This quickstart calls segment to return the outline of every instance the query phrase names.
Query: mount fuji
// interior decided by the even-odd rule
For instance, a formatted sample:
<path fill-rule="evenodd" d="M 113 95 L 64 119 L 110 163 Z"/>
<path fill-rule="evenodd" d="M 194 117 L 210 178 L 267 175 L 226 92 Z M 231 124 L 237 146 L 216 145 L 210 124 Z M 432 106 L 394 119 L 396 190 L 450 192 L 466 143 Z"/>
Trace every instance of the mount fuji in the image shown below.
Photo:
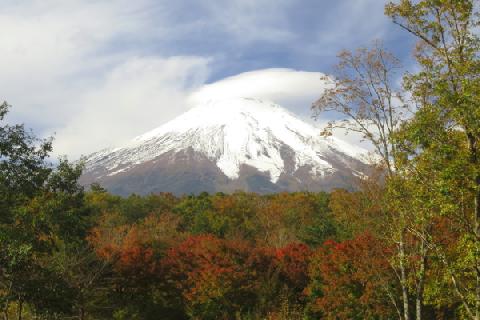
<path fill-rule="evenodd" d="M 355 178 L 367 175 L 369 170 L 368 151 L 332 136 L 322 137 L 319 129 L 298 118 L 277 104 L 253 98 L 234 98 L 236 99 L 213 100 L 200 104 L 162 126 L 135 138 L 127 144 L 119 148 L 102 150 L 87 157 L 85 171 L 80 180 L 85 185 L 96 182 L 114 193 L 122 195 L 158 192 L 171 192 L 175 194 L 184 194 L 205 192 L 230 192 L 241 190 L 263 193 L 306 190 L 311 191 L 330 190 L 334 188 L 351 188 Z"/>

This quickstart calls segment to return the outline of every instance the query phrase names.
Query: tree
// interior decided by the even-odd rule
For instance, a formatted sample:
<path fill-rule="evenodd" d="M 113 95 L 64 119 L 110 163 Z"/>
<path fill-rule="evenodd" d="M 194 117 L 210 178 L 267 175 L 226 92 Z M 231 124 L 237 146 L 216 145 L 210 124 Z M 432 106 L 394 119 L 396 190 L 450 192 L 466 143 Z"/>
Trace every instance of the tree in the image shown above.
<path fill-rule="evenodd" d="M 404 99 L 400 89 L 395 86 L 395 73 L 400 67 L 399 61 L 382 47 L 380 43 L 376 42 L 372 49 L 360 48 L 354 53 L 345 50 L 339 54 L 339 61 L 333 79 L 333 83 L 313 105 L 313 109 L 318 112 L 334 111 L 344 117 L 340 120 L 330 122 L 323 133 L 329 135 L 334 128 L 342 128 L 350 132 L 356 132 L 372 144 L 379 160 L 379 169 L 384 170 L 386 183 L 398 175 L 397 159 L 398 155 L 398 148 L 397 143 L 393 136 L 398 127 L 407 119 L 411 111 L 408 104 L 404 103 Z M 398 199 L 398 193 L 392 192 L 389 196 L 377 197 L 380 216 L 382 222 L 389 227 L 382 229 L 382 238 L 386 241 L 393 241 L 397 249 L 397 258 L 392 264 L 392 268 L 398 269 L 399 279 L 402 290 L 402 312 L 404 320 L 410 319 L 410 298 L 408 282 L 407 250 L 405 243 L 409 220 L 406 214 L 411 210 L 405 210 L 392 204 L 406 199 Z M 417 301 L 421 301 L 423 291 L 419 289 L 416 297 Z M 380 193 L 388 193 L 389 187 Z M 377 223 L 373 218 L 370 223 Z M 418 284 L 423 283 L 419 279 Z M 424 256 L 428 253 L 423 251 Z M 368 182 L 363 184 L 368 186 Z"/>
<path fill-rule="evenodd" d="M 406 159 L 413 159 L 415 165 L 409 166 L 413 168 L 422 163 L 428 163 L 428 168 L 435 173 L 434 183 L 429 183 L 431 187 L 430 198 L 434 199 L 438 214 L 450 216 L 465 226 L 461 235 L 471 257 L 465 264 L 465 268 L 459 273 L 452 267 L 456 263 L 447 259 L 441 246 L 427 239 L 429 245 L 441 258 L 450 274 L 452 286 L 461 300 L 466 314 L 472 319 L 480 319 L 480 157 L 479 153 L 480 137 L 480 80 L 478 76 L 480 68 L 479 50 L 480 42 L 475 29 L 479 24 L 478 7 L 474 0 L 427 0 L 417 1 L 403 0 L 396 3 L 390 2 L 386 7 L 386 14 L 392 18 L 393 22 L 414 36 L 419 40 L 415 56 L 421 69 L 418 73 L 406 76 L 405 87 L 411 92 L 418 109 L 414 118 L 404 129 Z M 465 273 L 474 274 L 476 284 L 472 286 L 470 281 L 460 283 L 461 275 Z M 424 178 L 420 183 L 428 183 Z"/>
<path fill-rule="evenodd" d="M 253 308 L 255 300 L 253 274 L 245 265 L 248 260 L 249 252 L 248 247 L 241 243 L 219 239 L 209 235 L 191 237 L 169 251 L 163 265 L 168 281 L 173 282 L 183 300 L 188 315 L 193 318 L 210 319 L 229 319 L 246 309 Z"/>
<path fill-rule="evenodd" d="M 25 286 L 19 282 L 30 279 L 20 275 L 32 267 L 32 256 L 35 246 L 43 248 L 46 243 L 38 240 L 39 231 L 46 226 L 42 223 L 37 230 L 32 230 L 32 224 L 20 225 L 15 220 L 26 218 L 31 222 L 34 217 L 27 217 L 26 208 L 30 201 L 41 192 L 46 181 L 52 169 L 44 162 L 51 150 L 51 140 L 39 140 L 31 133 L 25 130 L 24 125 L 9 125 L 5 123 L 5 117 L 10 106 L 5 102 L 0 107 L 0 231 L 0 283 L 2 287 L 0 291 L 2 304 L 8 308 L 9 302 L 13 300 L 18 301 L 20 318 L 22 313 L 22 307 L 25 294 L 24 290 Z"/>
<path fill-rule="evenodd" d="M 89 227 L 89 212 L 85 207 L 83 189 L 77 182 L 82 170 L 81 164 L 73 165 L 63 158 L 55 168 L 46 161 L 51 148 L 51 139 L 43 140 L 36 138 L 32 133 L 25 130 L 23 125 L 9 125 L 3 122 L 0 127 L 0 256 L 0 299 L 5 311 L 12 305 L 18 306 L 17 316 L 21 319 L 26 305 L 37 314 L 57 315 L 71 312 L 75 294 L 74 290 L 58 271 L 57 265 L 53 261 L 60 250 L 73 250 L 81 245 Z M 5 102 L 0 108 L 0 120 L 3 121 L 9 107 Z"/>
<path fill-rule="evenodd" d="M 323 193 L 316 194 L 305 192 L 296 192 L 294 193 L 281 193 L 265 196 L 259 199 L 256 208 L 255 222 L 257 225 L 256 238 L 257 244 L 273 247 L 283 247 L 291 243 L 299 242 L 303 241 L 310 244 L 319 245 L 329 237 L 334 236 L 335 230 L 333 223 L 328 211 L 328 196 Z"/>
<path fill-rule="evenodd" d="M 320 313 L 321 317 L 327 319 L 391 319 L 397 315 L 401 319 L 401 308 L 397 299 L 397 292 L 399 288 L 395 286 L 394 273 L 390 266 L 389 261 L 392 251 L 384 246 L 383 242 L 366 233 L 342 242 L 327 241 L 323 248 L 319 248 L 315 253 L 310 264 L 309 271 L 311 281 L 307 289 L 307 293 L 311 301 L 310 309 Z"/>
<path fill-rule="evenodd" d="M 313 110 L 318 113 L 333 111 L 341 114 L 345 118 L 335 121 L 330 121 L 324 131 L 324 135 L 330 135 L 335 128 L 342 128 L 348 131 L 360 133 L 364 139 L 372 143 L 388 173 L 392 174 L 395 168 L 394 156 L 396 147 L 390 137 L 400 123 L 407 117 L 409 112 L 408 105 L 404 103 L 402 94 L 394 85 L 396 72 L 401 68 L 398 59 L 384 49 L 380 42 L 375 42 L 373 49 L 359 48 L 353 53 L 349 51 L 342 51 L 338 56 L 339 60 L 332 79 L 326 76 L 325 81 L 331 84 L 317 101 L 312 106 Z"/>

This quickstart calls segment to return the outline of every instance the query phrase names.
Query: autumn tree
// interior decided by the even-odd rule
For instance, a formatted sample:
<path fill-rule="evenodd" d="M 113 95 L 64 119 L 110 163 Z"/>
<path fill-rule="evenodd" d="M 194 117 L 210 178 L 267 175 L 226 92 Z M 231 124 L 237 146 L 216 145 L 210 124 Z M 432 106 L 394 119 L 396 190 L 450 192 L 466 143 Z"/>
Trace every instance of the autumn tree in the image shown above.
<path fill-rule="evenodd" d="M 387 183 L 398 176 L 398 147 L 397 142 L 393 137 L 394 133 L 410 115 L 411 109 L 404 99 L 401 89 L 395 84 L 397 73 L 400 69 L 400 63 L 395 57 L 384 49 L 379 42 L 375 42 L 372 49 L 361 48 L 354 52 L 344 51 L 339 54 L 339 62 L 334 73 L 331 86 L 313 105 L 313 109 L 317 112 L 337 112 L 343 117 L 339 120 L 330 122 L 326 128 L 324 134 L 329 135 L 334 129 L 339 128 L 358 133 L 373 146 L 377 159 L 378 169 L 383 170 L 385 178 L 381 174 L 377 176 L 378 180 L 363 181 L 361 187 L 368 187 L 364 190 L 375 197 L 362 197 L 370 202 L 377 200 L 376 204 L 370 205 L 378 215 L 369 220 L 362 219 L 366 228 L 375 229 L 381 233 L 381 237 L 387 242 L 393 242 L 397 250 L 396 260 L 392 261 L 391 267 L 397 271 L 401 288 L 403 320 L 410 319 L 410 306 L 411 294 L 408 282 L 409 274 L 409 267 L 407 263 L 409 250 L 405 243 L 408 231 L 408 225 L 411 221 L 408 216 L 411 208 L 405 209 L 393 204 L 406 201 L 402 196 L 387 187 L 376 188 L 378 195 L 368 192 L 377 183 L 383 184 L 383 179 Z M 414 294 L 417 301 L 422 301 L 423 290 L 417 289 Z M 424 250 L 421 255 L 426 256 L 428 251 Z M 382 226 L 378 228 L 378 220 Z M 418 284 L 424 283 L 419 279 Z"/>
<path fill-rule="evenodd" d="M 328 204 L 329 198 L 327 194 L 321 193 L 296 192 L 294 193 L 281 193 L 265 196 L 259 199 L 256 208 L 256 223 L 258 224 L 256 234 L 256 240 L 258 244 L 273 247 L 282 247 L 295 242 L 305 242 L 309 244 L 318 245 L 322 244 L 324 240 L 329 237 L 333 237 L 335 233 L 335 227 L 329 213 Z"/>
<path fill-rule="evenodd" d="M 229 319 L 240 312 L 253 306 L 255 301 L 254 282 L 250 280 L 254 274 L 245 265 L 248 259 L 249 251 L 244 244 L 227 241 L 208 235 L 192 237 L 170 250 L 163 264 L 168 280 L 174 283 L 183 300 L 187 314 L 192 318 L 211 319 Z"/>
<path fill-rule="evenodd" d="M 310 309 L 314 312 L 318 312 L 321 317 L 327 319 L 391 319 L 395 317 L 402 319 L 400 301 L 397 297 L 399 289 L 394 280 L 395 275 L 389 264 L 392 251 L 384 246 L 381 240 L 375 238 L 369 234 L 365 233 L 357 236 L 353 239 L 340 242 L 330 241 L 326 242 L 324 247 L 317 250 L 312 259 L 309 269 L 311 280 L 310 284 L 306 291 L 311 301 Z"/>
<path fill-rule="evenodd" d="M 338 55 L 339 61 L 332 76 L 326 76 L 325 80 L 329 85 L 323 94 L 312 106 L 317 115 L 323 112 L 334 112 L 344 115 L 342 119 L 329 122 L 324 131 L 324 135 L 331 135 L 332 130 L 340 128 L 347 131 L 359 133 L 363 139 L 371 142 L 377 154 L 390 175 L 395 169 L 394 157 L 395 151 L 395 145 L 390 137 L 400 123 L 407 117 L 409 112 L 408 105 L 403 102 L 403 97 L 400 90 L 394 85 L 397 74 L 401 67 L 399 60 L 383 48 L 380 42 L 375 42 L 373 49 L 361 48 L 354 52 L 343 51 Z"/>
<path fill-rule="evenodd" d="M 404 146 L 407 151 L 406 159 L 413 159 L 414 163 L 410 168 L 429 168 L 422 173 L 434 172 L 433 180 L 423 179 L 419 182 L 430 186 L 429 197 L 434 206 L 436 214 L 449 216 L 464 226 L 460 236 L 469 257 L 463 260 L 463 270 L 458 270 L 454 267 L 459 262 L 447 259 L 442 247 L 428 238 L 428 244 L 444 262 L 446 270 L 450 273 L 450 278 L 453 289 L 462 302 L 464 311 L 470 319 L 480 319 L 480 261 L 479 257 L 480 247 L 480 173 L 479 143 L 480 139 L 479 76 L 480 65 L 479 54 L 479 37 L 475 30 L 479 26 L 478 13 L 478 3 L 472 0 L 448 1 L 437 1 L 429 0 L 415 1 L 403 0 L 396 3 L 390 2 L 386 7 L 386 13 L 395 23 L 418 39 L 415 55 L 421 71 L 406 77 L 404 86 L 411 92 L 418 109 L 414 118 L 403 130 Z M 467 279 L 461 280 L 463 274 L 471 274 L 475 280 Z"/>
<path fill-rule="evenodd" d="M 177 298 L 169 294 L 168 289 L 163 284 L 163 273 L 160 268 L 162 259 L 166 256 L 167 251 L 185 239 L 180 226 L 180 217 L 170 212 L 153 212 L 134 223 L 129 222 L 130 218 L 117 211 L 107 211 L 102 213 L 96 226 L 92 228 L 88 237 L 88 242 L 93 248 L 97 258 L 102 262 L 106 271 L 96 282 L 103 282 L 102 287 L 105 292 L 100 305 L 104 310 L 108 308 L 115 309 L 114 313 L 103 312 L 104 316 L 119 319 L 155 319 L 160 312 L 166 318 L 176 319 L 184 311 L 176 303 Z M 102 314 L 102 309 L 93 307 L 86 311 L 98 316 Z M 163 207 L 162 195 L 160 195 L 158 210 Z M 144 197 L 151 200 L 151 196 Z"/>

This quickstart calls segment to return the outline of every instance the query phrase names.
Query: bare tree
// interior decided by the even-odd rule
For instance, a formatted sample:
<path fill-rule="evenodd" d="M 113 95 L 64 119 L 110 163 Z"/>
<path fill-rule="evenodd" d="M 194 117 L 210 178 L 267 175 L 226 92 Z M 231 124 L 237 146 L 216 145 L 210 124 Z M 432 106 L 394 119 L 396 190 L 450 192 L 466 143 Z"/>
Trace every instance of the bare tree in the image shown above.
<path fill-rule="evenodd" d="M 324 131 L 324 135 L 330 135 L 333 129 L 342 128 L 348 131 L 360 133 L 364 139 L 372 143 L 376 152 L 381 158 L 389 174 L 393 173 L 395 166 L 394 156 L 395 152 L 395 145 L 392 141 L 391 136 L 396 127 L 408 116 L 409 110 L 400 92 L 395 89 L 396 73 L 401 67 L 399 60 L 383 48 L 381 43 L 376 41 L 372 49 L 362 48 L 358 49 L 354 52 L 342 51 L 338 56 L 340 61 L 336 67 L 333 80 L 328 76 L 322 79 L 332 84 L 318 100 L 314 103 L 312 107 L 317 116 L 321 112 L 332 111 L 339 113 L 343 117 L 338 120 L 330 121 Z"/>
<path fill-rule="evenodd" d="M 338 55 L 339 62 L 335 69 L 334 77 L 325 76 L 324 81 L 330 80 L 332 84 L 318 100 L 314 103 L 312 107 L 317 116 L 324 112 L 336 112 L 339 116 L 338 120 L 330 121 L 322 134 L 331 135 L 333 130 L 339 128 L 360 134 L 364 140 L 371 142 L 381 161 L 380 165 L 384 169 L 388 180 L 399 174 L 396 161 L 397 147 L 393 135 L 396 130 L 412 113 L 401 92 L 397 88 L 401 81 L 396 72 L 402 69 L 399 60 L 383 48 L 381 42 L 376 41 L 372 48 L 359 48 L 355 52 L 343 51 Z M 388 216 L 391 222 L 389 230 L 384 233 L 385 239 L 393 239 L 397 249 L 397 258 L 392 263 L 392 268 L 397 276 L 400 284 L 402 305 L 401 319 L 408 320 L 410 316 L 407 258 L 405 239 L 408 231 L 408 220 L 406 211 L 383 203 L 384 216 Z M 420 273 L 421 279 L 415 279 L 418 286 L 415 291 L 417 303 L 421 307 L 423 299 L 423 282 L 424 273 Z M 422 256 L 420 270 L 425 268 L 426 249 L 419 252 Z"/>

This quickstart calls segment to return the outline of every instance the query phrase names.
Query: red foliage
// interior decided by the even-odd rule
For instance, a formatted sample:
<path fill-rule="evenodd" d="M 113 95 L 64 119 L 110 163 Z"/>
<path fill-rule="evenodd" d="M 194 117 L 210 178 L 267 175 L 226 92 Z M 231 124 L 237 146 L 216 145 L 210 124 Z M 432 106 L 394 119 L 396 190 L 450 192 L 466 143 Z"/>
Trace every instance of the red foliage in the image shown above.
<path fill-rule="evenodd" d="M 308 282 L 308 263 L 311 252 L 309 248 L 302 244 L 292 244 L 280 249 L 266 248 L 253 248 L 242 242 L 219 239 L 210 235 L 203 235 L 199 236 L 192 236 L 179 245 L 169 250 L 166 257 L 163 261 L 163 271 L 168 282 L 173 283 L 176 289 L 183 297 L 186 304 L 193 308 L 200 305 L 214 304 L 225 309 L 238 310 L 249 306 L 254 300 L 263 282 L 276 272 L 280 277 L 279 281 L 283 282 L 287 288 L 301 293 Z"/>
<path fill-rule="evenodd" d="M 283 248 L 278 249 L 276 252 L 277 263 L 283 277 L 291 288 L 299 289 L 301 292 L 308 282 L 308 268 L 309 262 L 312 252 L 309 247 L 303 244 L 298 243 L 294 244 L 290 244 Z"/>
<path fill-rule="evenodd" d="M 124 273 L 128 273 L 138 275 L 143 273 L 150 274 L 154 274 L 157 266 L 157 261 L 155 261 L 153 254 L 153 249 L 146 244 L 142 242 L 143 236 L 141 232 L 133 226 L 132 228 L 125 237 L 119 252 L 118 261 L 116 265 L 118 269 Z"/>
<path fill-rule="evenodd" d="M 252 271 L 244 266 L 249 260 L 249 247 L 242 243 L 219 239 L 210 235 L 203 235 L 199 236 L 192 236 L 177 246 L 169 250 L 162 262 L 162 271 L 167 282 L 173 285 L 178 292 L 183 298 L 184 303 L 193 315 L 200 317 L 213 313 L 218 313 L 218 318 L 222 314 L 227 314 L 253 303 L 254 284 Z"/>
<path fill-rule="evenodd" d="M 155 274 L 158 266 L 158 262 L 154 256 L 154 251 L 150 244 L 146 242 L 144 232 L 136 226 L 128 227 L 122 225 L 111 230 L 97 228 L 92 231 L 89 237 L 89 241 L 94 247 L 98 256 L 103 259 L 112 263 L 115 269 L 125 276 L 129 275 L 137 278 L 141 276 L 147 276 Z"/>
<path fill-rule="evenodd" d="M 387 289 L 394 290 L 390 285 L 394 276 L 390 268 L 388 260 L 390 253 L 381 241 L 368 234 L 363 234 L 353 239 L 339 243 L 332 241 L 327 241 L 322 249 L 318 251 L 312 261 L 310 268 L 310 275 L 314 280 L 306 292 L 311 296 L 317 295 L 313 308 L 321 311 L 328 319 L 361 319 L 370 318 L 376 315 L 388 316 L 392 314 L 393 309 L 389 299 Z"/>

